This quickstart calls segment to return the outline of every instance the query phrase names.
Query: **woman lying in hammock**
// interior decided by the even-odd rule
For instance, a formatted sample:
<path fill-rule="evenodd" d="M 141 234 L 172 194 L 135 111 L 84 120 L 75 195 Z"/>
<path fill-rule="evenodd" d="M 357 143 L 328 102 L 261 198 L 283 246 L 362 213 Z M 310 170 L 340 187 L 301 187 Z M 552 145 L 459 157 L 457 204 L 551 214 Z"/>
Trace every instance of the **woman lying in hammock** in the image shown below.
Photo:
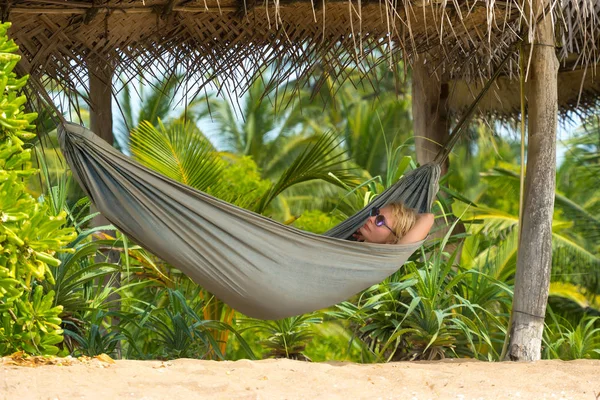
<path fill-rule="evenodd" d="M 400 203 L 392 203 L 380 209 L 376 207 L 371 209 L 370 216 L 364 225 L 353 235 L 356 240 L 375 243 L 388 244 L 400 244 L 413 243 L 425 239 L 429 232 L 434 222 L 434 215 L 429 213 L 420 214 Z"/>

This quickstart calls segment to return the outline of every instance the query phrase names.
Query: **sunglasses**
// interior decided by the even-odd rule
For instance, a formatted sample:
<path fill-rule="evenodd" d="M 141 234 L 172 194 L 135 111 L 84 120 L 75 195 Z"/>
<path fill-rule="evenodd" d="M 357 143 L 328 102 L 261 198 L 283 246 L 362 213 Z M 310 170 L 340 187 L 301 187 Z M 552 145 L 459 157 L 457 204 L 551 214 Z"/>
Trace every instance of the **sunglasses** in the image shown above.
<path fill-rule="evenodd" d="M 375 217 L 375 224 L 378 228 L 383 226 L 387 228 L 394 236 L 396 236 L 395 232 L 386 224 L 386 221 L 384 216 L 380 214 L 380 209 L 377 207 L 373 207 L 370 211 L 369 216 L 371 217 Z"/>

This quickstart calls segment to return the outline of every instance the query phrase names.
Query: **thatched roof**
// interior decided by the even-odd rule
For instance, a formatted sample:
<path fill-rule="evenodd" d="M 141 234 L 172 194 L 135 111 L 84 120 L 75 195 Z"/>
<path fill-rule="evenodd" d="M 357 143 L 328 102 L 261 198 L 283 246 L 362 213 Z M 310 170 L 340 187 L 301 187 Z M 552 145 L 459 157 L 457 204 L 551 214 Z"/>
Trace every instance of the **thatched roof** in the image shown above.
<path fill-rule="evenodd" d="M 252 72 L 258 66 L 274 66 L 273 82 L 280 82 L 292 77 L 310 75 L 313 71 L 326 69 L 334 75 L 344 67 L 360 65 L 366 70 L 374 63 L 402 58 L 410 62 L 415 56 L 426 57 L 434 72 L 459 82 L 452 86 L 457 108 L 470 99 L 469 89 L 489 76 L 494 67 L 517 39 L 522 27 L 534 23 L 526 21 L 519 1 L 478 0 L 354 0 L 350 1 L 252 0 L 4 0 L 2 10 L 4 19 L 14 23 L 10 33 L 20 46 L 30 73 L 60 82 L 63 87 L 85 86 L 86 67 L 90 62 L 96 68 L 108 65 L 117 73 L 132 77 L 140 71 L 160 71 L 166 73 L 176 67 L 184 68 L 191 79 L 203 84 L 217 77 L 227 77 L 244 87 Z M 594 0 L 558 0 L 547 17 L 555 22 L 557 53 L 566 77 L 559 87 L 561 104 L 570 107 L 577 103 L 583 81 L 583 104 L 595 103 L 598 91 L 595 70 L 583 67 L 596 66 L 600 41 L 600 3 Z M 499 98 L 491 106 L 499 112 L 512 112 L 515 108 L 514 84 L 506 84 L 509 78 L 515 78 L 516 62 L 512 62 L 498 85 L 510 89 L 490 98 Z M 156 61 L 163 65 L 156 69 Z M 581 79 L 586 69 L 585 81 Z"/>
<path fill-rule="evenodd" d="M 597 110 L 600 97 L 600 75 L 596 65 L 582 66 L 574 69 L 565 67 L 559 68 L 558 79 L 558 91 L 559 113 L 564 117 L 572 119 L 575 113 L 583 118 L 589 112 L 593 112 Z M 502 119 L 514 117 L 520 113 L 520 84 L 517 76 L 500 75 L 496 80 L 495 84 L 479 103 L 479 110 L 487 115 L 494 115 Z M 452 111 L 459 113 L 469 107 L 483 86 L 482 81 L 470 82 L 461 79 L 456 79 L 449 82 L 449 92 L 448 103 Z"/>

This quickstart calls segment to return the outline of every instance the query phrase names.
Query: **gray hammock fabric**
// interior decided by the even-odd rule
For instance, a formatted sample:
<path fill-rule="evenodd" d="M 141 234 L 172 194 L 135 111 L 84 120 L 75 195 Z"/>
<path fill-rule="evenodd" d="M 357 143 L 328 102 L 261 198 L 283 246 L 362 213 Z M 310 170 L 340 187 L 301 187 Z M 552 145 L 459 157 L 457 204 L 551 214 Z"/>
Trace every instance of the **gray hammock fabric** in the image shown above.
<path fill-rule="evenodd" d="M 239 208 L 169 179 L 141 165 L 119 152 L 92 132 L 78 125 L 63 122 L 59 127 L 59 139 L 62 150 L 74 176 L 100 212 L 116 227 L 146 249 L 183 272 L 195 282 L 235 309 L 251 317 L 266 319 L 278 319 L 321 309 L 336 304 L 381 281 L 399 269 L 422 242 L 404 245 L 384 245 L 347 240 L 366 220 L 371 207 L 399 201 L 422 212 L 429 210 L 438 188 L 440 169 L 438 164 L 429 164 L 412 171 L 378 197 L 367 207 L 323 235 L 313 234 L 287 226 L 255 213 Z"/>

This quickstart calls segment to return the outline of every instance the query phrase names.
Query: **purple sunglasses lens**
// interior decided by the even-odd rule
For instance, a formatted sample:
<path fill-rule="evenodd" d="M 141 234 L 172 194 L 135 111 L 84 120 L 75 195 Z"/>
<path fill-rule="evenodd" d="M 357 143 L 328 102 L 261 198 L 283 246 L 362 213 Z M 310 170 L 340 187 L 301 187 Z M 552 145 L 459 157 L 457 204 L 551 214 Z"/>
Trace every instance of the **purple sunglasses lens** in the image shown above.
<path fill-rule="evenodd" d="M 379 227 L 385 225 L 385 217 L 382 215 L 377 215 L 375 219 L 375 225 Z"/>

